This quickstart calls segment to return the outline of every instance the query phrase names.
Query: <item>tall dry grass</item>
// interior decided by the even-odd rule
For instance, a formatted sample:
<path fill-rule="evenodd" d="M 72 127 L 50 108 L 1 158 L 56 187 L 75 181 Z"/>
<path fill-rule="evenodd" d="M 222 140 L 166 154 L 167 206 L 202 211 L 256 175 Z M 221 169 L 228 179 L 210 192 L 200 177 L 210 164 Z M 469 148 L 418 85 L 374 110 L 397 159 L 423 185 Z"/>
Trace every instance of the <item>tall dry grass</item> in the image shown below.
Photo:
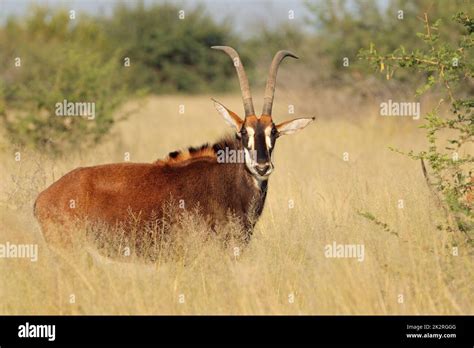
<path fill-rule="evenodd" d="M 150 162 L 177 148 L 212 141 L 228 130 L 207 97 L 162 96 L 148 99 L 137 114 L 116 127 L 113 134 L 100 146 L 54 161 L 43 155 L 25 151 L 18 163 L 14 157 L 15 149 L 5 143 L 1 144 L 0 179 L 1 188 L 0 243 L 39 243 L 39 258 L 37 262 L 20 259 L 0 259 L 0 313 L 7 314 L 474 314 L 474 253 L 463 242 L 463 237 L 436 229 L 443 220 L 443 212 L 437 207 L 426 186 L 418 163 L 390 151 L 387 146 L 397 146 L 403 149 L 421 148 L 425 143 L 417 121 L 402 119 L 388 119 L 377 116 L 378 106 L 375 100 L 351 106 L 349 95 L 345 99 L 328 92 L 297 97 L 297 92 L 279 91 L 274 115 L 278 121 L 295 116 L 317 116 L 317 121 L 299 134 L 278 139 L 275 152 L 275 171 L 270 180 L 266 205 L 249 245 L 236 256 L 232 246 L 225 248 L 216 241 L 202 238 L 203 226 L 187 221 L 188 236 L 181 245 L 185 256 L 159 259 L 149 263 L 133 255 L 112 261 L 87 250 L 94 250 L 93 244 L 60 253 L 49 249 L 42 239 L 39 228 L 32 214 L 32 205 L 38 192 L 75 167 L 120 161 L 128 151 L 133 162 Z M 364 262 L 349 258 L 325 258 L 324 246 L 334 243 L 365 244 Z M 223 96 L 216 98 L 237 112 L 241 110 L 240 96 Z M 371 213 L 391 227 L 393 234 L 359 215 L 358 211 Z M 287 104 L 295 104 L 296 115 L 288 115 Z M 179 114 L 179 104 L 185 105 L 185 114 Z M 458 247 L 459 255 L 453 256 L 453 245 Z M 404 200 L 404 209 L 398 208 L 399 200 Z M 349 154 L 349 161 L 342 160 L 345 152 Z"/>

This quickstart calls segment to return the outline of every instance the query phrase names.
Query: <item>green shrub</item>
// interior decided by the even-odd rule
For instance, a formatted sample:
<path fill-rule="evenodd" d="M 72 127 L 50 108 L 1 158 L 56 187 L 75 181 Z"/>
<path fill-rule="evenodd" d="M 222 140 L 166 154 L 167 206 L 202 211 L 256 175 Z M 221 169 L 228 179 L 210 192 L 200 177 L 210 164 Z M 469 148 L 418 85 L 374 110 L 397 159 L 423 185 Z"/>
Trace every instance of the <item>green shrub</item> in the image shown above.
<path fill-rule="evenodd" d="M 2 65 L 0 72 L 2 79 L 0 89 L 0 117 L 11 141 L 18 146 L 29 146 L 55 154 L 63 153 L 82 146 L 86 146 L 97 142 L 108 132 L 114 122 L 113 113 L 124 99 L 125 95 L 120 72 L 126 68 L 119 64 L 118 54 L 112 52 L 103 52 L 105 37 L 96 24 L 91 19 L 71 20 L 67 11 L 53 11 L 42 8 L 36 8 L 23 24 L 21 20 L 10 19 L 0 35 L 0 52 L 6 52 L 0 58 Z M 72 102 L 84 102 L 95 103 L 95 117 L 92 121 L 84 117 L 57 117 L 56 112 L 56 104 L 64 101 Z"/>
<path fill-rule="evenodd" d="M 420 152 L 410 151 L 406 154 L 414 159 L 422 161 L 424 174 L 429 184 L 439 195 L 440 200 L 447 213 L 448 221 L 448 229 L 458 229 L 468 234 L 470 238 L 474 239 L 474 202 L 466 198 L 473 188 L 474 155 L 466 151 L 463 156 L 460 154 L 474 142 L 474 98 L 464 90 L 474 82 L 474 19 L 462 12 L 451 18 L 465 30 L 457 39 L 443 39 L 441 32 L 441 19 L 431 23 L 426 12 L 423 19 L 424 31 L 417 34 L 425 46 L 408 52 L 403 46 L 387 54 L 380 54 L 375 46 L 361 50 L 359 56 L 369 61 L 374 68 L 386 74 L 396 68 L 418 73 L 426 77 L 424 84 L 417 89 L 416 94 L 419 95 L 435 87 L 444 88 L 444 94 L 439 103 L 448 102 L 451 110 L 449 116 L 441 116 L 438 106 L 425 116 L 425 124 L 421 127 L 426 130 L 428 148 Z M 430 172 L 426 171 L 425 162 L 430 166 Z M 448 140 L 444 142 L 444 135 L 448 135 Z"/>
<path fill-rule="evenodd" d="M 126 57 L 130 58 L 131 66 L 126 81 L 130 88 L 140 88 L 147 87 L 151 92 L 162 93 L 179 91 L 186 92 L 202 92 L 214 90 L 224 90 L 235 85 L 229 81 L 235 81 L 235 70 L 227 57 L 209 48 L 214 45 L 226 45 L 233 46 L 239 51 L 239 43 L 231 33 L 231 27 L 227 25 L 218 25 L 205 11 L 203 7 L 199 7 L 192 9 L 184 9 L 184 19 L 179 18 L 181 8 L 171 4 L 155 4 L 146 8 L 141 2 L 133 7 L 123 4 L 116 7 L 113 15 L 110 20 L 104 20 L 103 24 L 110 46 L 119 48 L 122 60 Z M 246 56 L 241 57 L 247 63 Z M 248 63 L 245 68 L 250 68 Z"/>
<path fill-rule="evenodd" d="M 355 0 L 351 1 L 339 0 L 318 3 L 308 0 L 306 4 L 311 15 L 308 21 L 309 25 L 316 30 L 316 35 L 320 38 L 318 48 L 321 53 L 331 59 L 332 79 L 340 79 L 344 76 L 340 73 L 348 71 L 343 65 L 343 56 L 350 60 L 351 72 L 358 71 L 362 73 L 368 73 L 367 66 L 356 59 L 360 47 L 368 47 L 371 42 L 375 44 L 380 51 L 389 52 L 394 50 L 402 45 L 407 51 L 416 50 L 419 44 L 418 38 L 412 33 L 417 32 L 420 24 L 420 17 L 423 17 L 423 12 L 428 11 L 430 16 L 443 20 L 445 24 L 440 37 L 444 40 L 449 41 L 458 37 L 461 33 L 462 27 L 450 21 L 450 14 L 463 10 L 467 11 L 471 10 L 470 3 L 462 0 L 443 1 L 420 0 L 416 1 L 404 0 L 389 0 L 383 5 L 377 0 Z M 409 82 L 415 82 L 417 78 L 407 71 L 400 71 L 393 77 L 396 81 Z"/>

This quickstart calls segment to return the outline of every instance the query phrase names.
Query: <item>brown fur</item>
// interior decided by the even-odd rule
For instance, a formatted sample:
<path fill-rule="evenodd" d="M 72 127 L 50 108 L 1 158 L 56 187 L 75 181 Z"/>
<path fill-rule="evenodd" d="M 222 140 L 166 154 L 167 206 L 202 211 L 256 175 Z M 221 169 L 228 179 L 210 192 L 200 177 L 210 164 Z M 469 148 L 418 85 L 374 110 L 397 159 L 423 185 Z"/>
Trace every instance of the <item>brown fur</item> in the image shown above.
<path fill-rule="evenodd" d="M 271 125 L 273 121 L 272 122 L 272 117 L 268 115 L 263 115 L 259 118 L 258 118 L 254 115 L 247 117 L 245 121 L 245 126 L 256 127 L 257 123 L 261 123 L 259 124 L 264 128 Z"/>
<path fill-rule="evenodd" d="M 201 213 L 213 223 L 226 220 L 229 212 L 240 218 L 242 225 L 249 237 L 254 223 L 250 217 L 253 213 L 260 214 L 263 208 L 267 188 L 261 192 L 255 185 L 254 180 L 246 168 L 245 164 L 218 163 L 215 156 L 215 150 L 227 146 L 238 150 L 241 145 L 237 139 L 225 138 L 212 146 L 207 145 L 190 155 L 178 156 L 180 160 L 164 160 L 149 164 L 145 163 L 126 163 L 110 164 L 74 169 L 40 193 L 35 204 L 35 214 L 41 225 L 46 239 L 53 242 L 58 240 L 58 235 L 53 235 L 57 229 L 49 229 L 50 224 L 62 225 L 75 219 L 106 223 L 112 227 L 128 220 L 131 212 L 145 222 L 151 218 L 160 219 L 163 215 L 163 205 L 172 198 L 176 202 L 183 200 L 186 211 L 199 207 Z M 75 201 L 75 208 L 70 208 L 71 199 Z"/>

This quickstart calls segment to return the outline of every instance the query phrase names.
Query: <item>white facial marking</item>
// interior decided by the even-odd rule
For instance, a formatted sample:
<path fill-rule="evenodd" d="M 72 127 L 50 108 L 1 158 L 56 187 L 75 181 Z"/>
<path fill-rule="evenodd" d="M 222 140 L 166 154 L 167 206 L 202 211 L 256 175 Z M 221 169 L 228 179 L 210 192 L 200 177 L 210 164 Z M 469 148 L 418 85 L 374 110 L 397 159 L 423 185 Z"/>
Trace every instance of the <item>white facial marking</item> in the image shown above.
<path fill-rule="evenodd" d="M 248 148 L 254 150 L 254 144 L 255 146 L 254 137 L 255 132 L 253 128 L 249 127 L 246 127 L 246 128 L 248 135 L 249 138 L 248 143 Z"/>
<path fill-rule="evenodd" d="M 265 129 L 265 139 L 266 141 L 267 149 L 270 150 L 272 146 L 271 140 L 271 136 L 272 126 L 270 126 Z"/>

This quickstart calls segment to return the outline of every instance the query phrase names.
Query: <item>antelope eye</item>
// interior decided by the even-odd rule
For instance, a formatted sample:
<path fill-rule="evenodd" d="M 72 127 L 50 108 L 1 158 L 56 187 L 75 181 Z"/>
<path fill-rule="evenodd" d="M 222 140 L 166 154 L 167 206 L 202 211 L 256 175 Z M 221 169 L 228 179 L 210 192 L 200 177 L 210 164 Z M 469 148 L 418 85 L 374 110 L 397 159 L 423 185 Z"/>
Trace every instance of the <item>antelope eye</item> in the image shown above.
<path fill-rule="evenodd" d="M 276 127 L 273 127 L 271 133 L 272 135 L 276 135 L 278 132 Z"/>
<path fill-rule="evenodd" d="M 243 135 L 247 135 L 247 130 L 243 127 L 240 132 L 242 136 Z"/>

